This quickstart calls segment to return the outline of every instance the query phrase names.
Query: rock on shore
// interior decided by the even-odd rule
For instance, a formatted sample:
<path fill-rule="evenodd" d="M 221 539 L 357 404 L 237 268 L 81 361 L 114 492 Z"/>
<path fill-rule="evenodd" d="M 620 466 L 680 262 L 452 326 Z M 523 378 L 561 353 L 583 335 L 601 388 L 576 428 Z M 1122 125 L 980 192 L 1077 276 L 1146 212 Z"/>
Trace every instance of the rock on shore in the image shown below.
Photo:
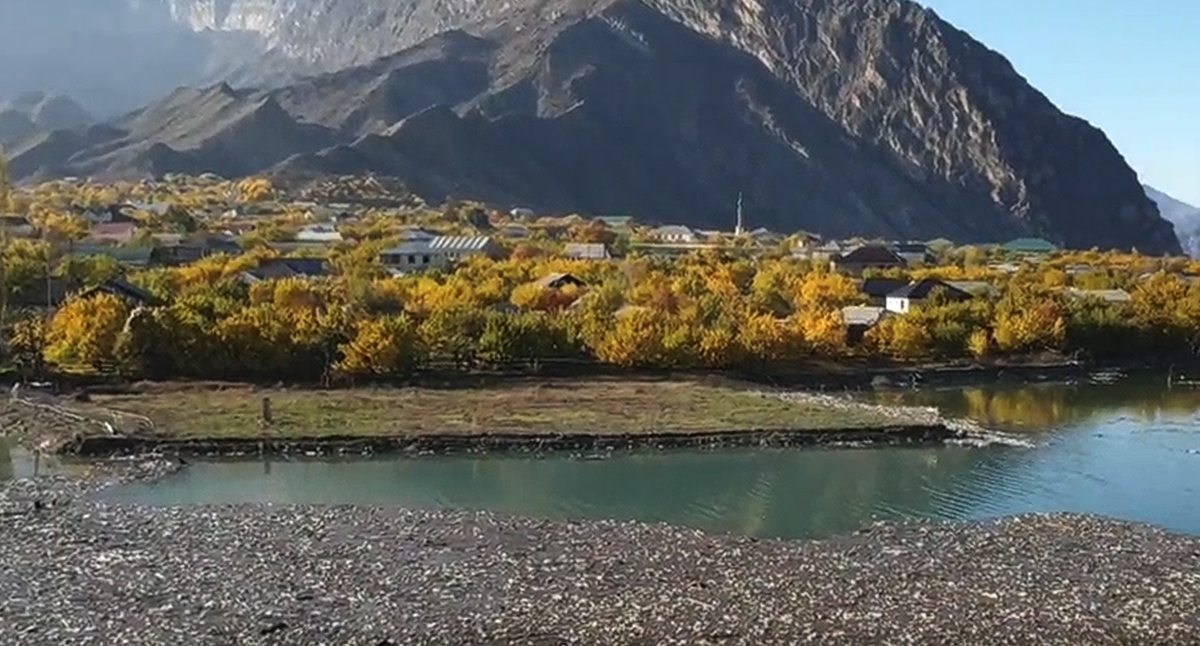
<path fill-rule="evenodd" d="M 888 525 L 836 540 L 797 543 L 719 536 L 665 526 L 618 522 L 569 522 L 510 518 L 487 514 L 353 507 L 224 506 L 159 509 L 107 505 L 79 500 L 77 485 L 14 482 L 0 487 L 0 644 L 592 644 L 1200 644 L 1200 541 L 1142 526 L 1077 516 L 1030 516 L 970 525 Z"/>

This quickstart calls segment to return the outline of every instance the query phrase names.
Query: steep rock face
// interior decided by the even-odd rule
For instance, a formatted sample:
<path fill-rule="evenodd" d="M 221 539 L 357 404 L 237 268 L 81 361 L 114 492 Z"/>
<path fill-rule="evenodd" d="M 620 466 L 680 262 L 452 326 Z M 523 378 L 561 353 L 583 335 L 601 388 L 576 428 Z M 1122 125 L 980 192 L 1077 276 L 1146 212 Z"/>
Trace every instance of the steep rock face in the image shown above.
<path fill-rule="evenodd" d="M 1164 219 L 1172 223 L 1184 249 L 1192 258 L 1200 258 L 1200 208 L 1177 199 L 1150 186 L 1144 186 L 1146 194 L 1158 207 Z"/>
<path fill-rule="evenodd" d="M 408 38 L 460 19 L 473 23 L 470 32 L 448 31 L 372 63 L 272 89 L 249 91 L 220 86 L 194 95 L 180 93 L 111 125 L 119 134 L 89 141 L 65 158 L 46 165 L 47 151 L 33 146 L 14 159 L 13 172 L 44 173 L 46 167 L 77 173 L 163 172 L 201 168 L 229 174 L 269 169 L 281 172 L 375 172 L 399 175 L 431 199 L 453 195 L 558 211 L 619 212 L 708 226 L 729 226 L 735 196 L 742 191 L 751 223 L 785 230 L 987 241 L 1034 234 L 1074 247 L 1135 247 L 1150 252 L 1178 252 L 1179 243 L 1124 161 L 1100 131 L 1061 112 L 1022 79 L 1004 59 L 913 3 L 881 0 L 666 0 L 482 2 L 377 6 L 364 0 L 243 3 L 209 3 L 212 21 L 250 25 L 250 8 L 338 9 L 318 23 L 358 25 L 363 16 L 346 8 L 354 7 Z M 381 27 L 325 50 L 312 61 L 345 61 L 384 46 L 371 41 Z M 286 34 L 312 27 L 313 19 L 255 33 L 279 47 L 304 40 Z M 262 141 L 263 152 L 232 154 L 233 141 Z"/>

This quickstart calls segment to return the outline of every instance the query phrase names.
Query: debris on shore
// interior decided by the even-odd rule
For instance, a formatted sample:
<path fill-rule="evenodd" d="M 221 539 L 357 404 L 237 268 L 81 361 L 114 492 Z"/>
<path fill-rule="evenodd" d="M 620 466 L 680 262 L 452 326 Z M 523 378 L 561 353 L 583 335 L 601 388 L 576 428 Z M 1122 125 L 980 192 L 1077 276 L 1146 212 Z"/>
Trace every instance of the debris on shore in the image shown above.
<path fill-rule="evenodd" d="M 984 427 L 969 419 L 948 417 L 935 407 L 874 404 L 844 396 L 804 391 L 786 391 L 769 394 L 786 400 L 824 407 L 829 410 L 843 410 L 848 415 L 871 415 L 883 419 L 895 420 L 896 424 L 948 429 L 950 437 L 947 441 L 975 446 L 999 444 L 1032 448 L 1033 444 L 1026 439 Z"/>
<path fill-rule="evenodd" d="M 968 524 L 893 524 L 873 526 L 853 536 L 821 541 L 789 542 L 713 535 L 668 526 L 609 521 L 574 522 L 515 518 L 492 514 L 346 506 L 233 506 L 158 508 L 101 504 L 80 496 L 79 484 L 61 479 L 0 482 L 0 643 L 25 644 L 482 644 L 872 644 L 1200 644 L 1200 540 L 1139 525 L 1072 515 L 1039 515 Z"/>

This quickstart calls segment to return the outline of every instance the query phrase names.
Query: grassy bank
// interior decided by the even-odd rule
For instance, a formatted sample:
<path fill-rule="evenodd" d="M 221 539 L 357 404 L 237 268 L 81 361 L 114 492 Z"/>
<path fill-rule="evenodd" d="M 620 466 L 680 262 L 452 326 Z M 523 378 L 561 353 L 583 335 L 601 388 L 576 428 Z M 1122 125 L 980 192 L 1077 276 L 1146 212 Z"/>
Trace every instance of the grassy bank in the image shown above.
<path fill-rule="evenodd" d="M 373 388 L 325 390 L 174 384 L 144 385 L 122 393 L 92 395 L 90 403 L 73 403 L 71 407 L 98 415 L 109 409 L 142 416 L 153 422 L 152 436 L 171 439 L 308 438 L 349 435 L 367 437 L 500 433 L 555 434 L 586 433 L 613 434 L 709 433 L 745 430 L 828 430 L 896 425 L 896 419 L 871 410 L 841 409 L 818 402 L 791 401 L 763 394 L 736 384 L 692 381 L 613 380 L 576 380 L 516 383 L 470 389 L 403 388 Z M 262 398 L 271 399 L 272 423 L 262 422 Z"/>

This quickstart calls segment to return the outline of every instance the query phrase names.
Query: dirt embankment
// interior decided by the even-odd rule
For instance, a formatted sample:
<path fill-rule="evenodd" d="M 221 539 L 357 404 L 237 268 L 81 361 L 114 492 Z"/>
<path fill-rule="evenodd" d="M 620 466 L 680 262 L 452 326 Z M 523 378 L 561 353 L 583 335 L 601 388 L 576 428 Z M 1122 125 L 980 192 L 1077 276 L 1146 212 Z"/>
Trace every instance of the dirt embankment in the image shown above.
<path fill-rule="evenodd" d="M 58 452 L 89 457 L 121 456 L 165 452 L 221 456 L 270 454 L 289 455 L 517 451 L 560 451 L 595 452 L 637 448 L 846 445 L 875 444 L 902 445 L 937 443 L 970 436 L 971 429 L 950 423 L 930 409 L 890 409 L 854 403 L 847 399 L 787 392 L 724 381 L 572 380 L 568 381 L 508 383 L 502 386 L 468 389 L 403 388 L 313 389 L 263 388 L 242 385 L 150 384 L 78 397 L 41 395 L 10 398 L 2 409 L 22 444 L 43 452 Z"/>

